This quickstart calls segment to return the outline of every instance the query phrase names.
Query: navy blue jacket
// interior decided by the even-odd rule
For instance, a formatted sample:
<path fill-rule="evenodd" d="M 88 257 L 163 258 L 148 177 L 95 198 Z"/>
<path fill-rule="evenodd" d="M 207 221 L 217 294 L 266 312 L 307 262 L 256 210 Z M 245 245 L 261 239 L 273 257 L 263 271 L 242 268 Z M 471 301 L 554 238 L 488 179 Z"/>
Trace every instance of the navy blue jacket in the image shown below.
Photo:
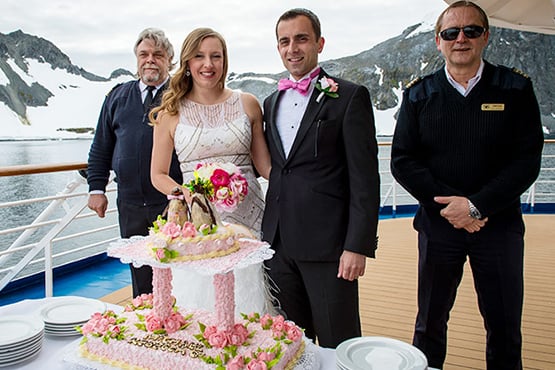
<path fill-rule="evenodd" d="M 481 79 L 466 97 L 457 92 L 448 82 L 443 68 L 413 84 L 405 91 L 395 130 L 391 152 L 391 168 L 393 176 L 414 196 L 427 211 L 442 220 L 439 213 L 443 206 L 434 202 L 433 196 L 464 196 L 470 199 L 483 215 L 489 218 L 488 226 L 493 225 L 495 218 L 504 214 L 520 216 L 520 196 L 535 180 L 539 174 L 543 141 L 540 111 L 530 78 L 503 66 L 495 66 L 486 62 Z"/>
<path fill-rule="evenodd" d="M 150 176 L 151 158 L 153 143 L 153 129 L 148 120 L 148 112 L 144 112 L 138 79 L 115 86 L 107 95 L 103 104 L 93 142 L 90 149 L 88 163 L 88 177 L 89 191 L 96 190 L 105 190 L 109 177 L 110 170 L 114 170 L 118 187 L 118 197 L 120 201 L 136 205 L 146 205 L 162 204 L 167 202 L 166 196 L 153 187 Z M 182 176 L 177 158 L 174 152 L 169 175 L 178 183 L 182 184 Z M 164 87 L 157 92 L 153 105 L 159 105 Z"/>

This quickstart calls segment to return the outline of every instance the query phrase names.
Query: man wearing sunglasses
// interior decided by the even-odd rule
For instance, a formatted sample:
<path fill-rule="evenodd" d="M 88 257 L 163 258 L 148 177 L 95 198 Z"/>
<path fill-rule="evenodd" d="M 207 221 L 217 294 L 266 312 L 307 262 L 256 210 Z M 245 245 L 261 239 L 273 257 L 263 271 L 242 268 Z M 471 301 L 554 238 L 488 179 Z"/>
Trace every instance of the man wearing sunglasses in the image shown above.
<path fill-rule="evenodd" d="M 467 258 L 471 267 L 480 310 L 487 333 L 486 369 L 522 369 L 521 350 L 521 321 L 523 297 L 523 277 L 524 227 L 520 206 L 520 195 L 531 186 L 539 173 L 543 140 L 539 108 L 529 77 L 503 66 L 494 66 L 481 58 L 489 37 L 488 17 L 476 4 L 466 1 L 457 1 L 439 15 L 435 30 L 437 47 L 446 60 L 444 68 L 411 84 L 405 90 L 394 135 L 391 156 L 392 175 L 420 202 L 413 225 L 418 232 L 419 263 L 418 308 L 413 343 L 426 354 L 430 368 L 442 368 L 446 356 L 447 324 Z"/>

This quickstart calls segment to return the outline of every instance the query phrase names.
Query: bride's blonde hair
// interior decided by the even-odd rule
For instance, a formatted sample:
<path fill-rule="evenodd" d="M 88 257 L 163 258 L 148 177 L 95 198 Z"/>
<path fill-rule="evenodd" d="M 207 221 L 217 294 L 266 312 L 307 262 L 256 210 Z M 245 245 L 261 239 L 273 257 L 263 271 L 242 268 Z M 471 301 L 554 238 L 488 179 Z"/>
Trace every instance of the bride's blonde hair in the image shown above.
<path fill-rule="evenodd" d="M 176 115 L 179 111 L 179 104 L 188 92 L 190 92 L 193 86 L 192 76 L 187 75 L 188 69 L 188 61 L 195 57 L 203 40 L 210 37 L 214 37 L 221 42 L 223 53 L 223 72 L 218 84 L 223 90 L 228 70 L 228 56 L 226 43 L 222 35 L 215 31 L 209 28 L 197 28 L 189 33 L 182 45 L 180 56 L 180 64 L 178 70 L 171 78 L 169 83 L 169 87 L 163 95 L 161 105 L 152 109 L 149 115 L 149 119 L 152 124 L 155 124 L 158 113 L 162 111 L 171 115 Z"/>

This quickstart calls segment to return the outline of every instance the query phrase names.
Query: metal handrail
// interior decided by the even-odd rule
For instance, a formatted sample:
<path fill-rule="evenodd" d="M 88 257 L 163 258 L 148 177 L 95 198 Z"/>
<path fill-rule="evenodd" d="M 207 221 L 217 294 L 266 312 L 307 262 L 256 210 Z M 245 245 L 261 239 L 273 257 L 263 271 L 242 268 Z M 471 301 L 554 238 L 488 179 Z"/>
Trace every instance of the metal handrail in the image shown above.
<path fill-rule="evenodd" d="M 76 175 L 58 195 L 0 203 L 0 208 L 14 207 L 34 203 L 48 203 L 45 209 L 30 223 L 26 225 L 1 230 L 0 235 L 4 235 L 20 233 L 7 249 L 0 252 L 0 274 L 2 274 L 0 281 L 0 291 L 26 268 L 44 262 L 45 284 L 46 297 L 53 296 L 53 260 L 72 254 L 76 256 L 84 251 L 90 251 L 99 246 L 104 246 L 118 238 L 110 237 L 90 243 L 79 243 L 80 247 L 58 253 L 53 253 L 53 244 L 74 240 L 82 241 L 84 236 L 105 234 L 106 230 L 118 229 L 117 221 L 105 226 L 96 227 L 62 236 L 59 235 L 76 221 L 88 218 L 97 217 L 96 213 L 85 211 L 88 199 L 88 193 L 81 188 L 87 183 L 85 179 L 87 163 L 73 163 L 69 164 L 15 166 L 0 168 L 0 176 L 15 176 L 42 173 L 54 173 L 71 170 L 77 170 Z M 38 230 L 46 227 L 50 229 L 35 242 L 28 242 L 31 238 L 36 236 Z M 10 257 L 19 254 L 24 254 L 15 264 L 7 266 Z M 113 185 L 106 189 L 107 196 L 117 190 Z M 51 219 L 54 214 L 61 210 L 65 213 L 62 217 Z M 114 208 L 109 208 L 106 213 L 114 214 L 118 211 Z M 44 252 L 44 257 L 36 257 L 40 252 Z M 103 223 L 98 218 L 94 225 Z M 97 254 L 102 252 L 93 252 L 88 254 Z M 36 272 L 26 274 L 31 275 Z M 23 274 L 22 278 L 27 275 Z"/>
<path fill-rule="evenodd" d="M 54 260 L 61 257 L 67 257 L 105 246 L 117 239 L 117 237 L 105 237 L 90 243 L 81 242 L 82 237 L 100 234 L 104 236 L 107 231 L 118 229 L 117 219 L 111 222 L 108 217 L 102 221 L 95 213 L 86 210 L 88 193 L 82 189 L 86 184 L 85 180 L 87 163 L 65 163 L 67 164 L 13 166 L 0 168 L 0 176 L 15 176 L 44 173 L 55 173 L 63 171 L 76 171 L 79 175 L 69 182 L 61 193 L 51 196 L 29 199 L 25 199 L 1 203 L 0 208 L 6 208 L 41 202 L 49 204 L 35 220 L 26 225 L 0 230 L 0 236 L 20 233 L 7 249 L 0 251 L 0 291 L 11 281 L 25 276 L 18 276 L 26 267 L 44 263 L 45 283 L 46 296 L 52 296 Z M 391 175 L 389 168 L 390 156 L 379 156 L 380 174 L 382 178 L 382 198 L 380 203 L 381 209 L 391 206 L 391 216 L 395 217 L 398 205 L 416 205 L 416 200 L 401 187 Z M 555 197 L 555 192 L 538 192 L 538 185 L 547 184 L 550 191 L 555 181 L 542 179 L 537 181 L 532 186 L 524 195 L 525 203 L 533 208 L 539 198 L 548 196 Z M 97 218 L 94 224 L 100 226 L 62 236 L 59 235 L 70 225 L 76 221 L 88 218 Z M 64 251 L 53 253 L 53 246 L 71 240 L 79 241 L 79 247 Z M 37 241 L 28 241 L 40 228 L 51 228 Z M 5 266 L 10 256 L 25 254 L 15 265 Z M 52 215 L 61 209 L 65 216 L 49 219 Z M 545 167 L 540 170 L 544 173 L 555 171 L 554 167 Z M 115 186 L 108 186 L 107 195 L 115 194 Z M 106 214 L 117 214 L 116 208 L 109 208 Z M 545 140 L 545 144 L 555 144 L 555 140 Z M 379 143 L 380 146 L 390 146 L 392 143 Z M 555 155 L 544 155 L 544 158 L 555 158 Z M 44 257 L 36 257 L 42 250 Z M 264 180 L 261 186 L 265 187 Z M 69 204 L 70 200 L 74 203 Z"/>

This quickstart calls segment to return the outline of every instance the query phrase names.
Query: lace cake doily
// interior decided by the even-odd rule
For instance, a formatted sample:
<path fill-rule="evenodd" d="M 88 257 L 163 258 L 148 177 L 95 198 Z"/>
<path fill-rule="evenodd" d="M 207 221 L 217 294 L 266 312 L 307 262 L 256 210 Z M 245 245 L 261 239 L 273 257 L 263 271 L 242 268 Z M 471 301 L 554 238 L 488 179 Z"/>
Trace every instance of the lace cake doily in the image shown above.
<path fill-rule="evenodd" d="M 60 350 L 60 356 L 57 357 L 62 359 L 64 365 L 64 369 L 69 370 L 115 370 L 120 369 L 113 366 L 90 360 L 80 356 L 79 351 L 80 339 L 70 343 Z M 293 370 L 315 370 L 320 369 L 321 365 L 317 346 L 309 340 L 305 338 L 305 349 L 298 361 Z"/>
<path fill-rule="evenodd" d="M 128 239 L 121 239 L 110 244 L 107 251 L 108 256 L 119 258 L 124 263 L 132 263 L 135 267 L 139 267 L 143 265 L 149 265 L 153 267 L 165 268 L 194 269 L 197 273 L 205 275 L 223 274 L 234 270 L 239 269 L 271 259 L 274 253 L 269 244 L 258 240 L 242 238 L 236 241 L 240 244 L 240 249 L 235 252 L 221 257 L 209 258 L 200 260 L 179 262 L 163 263 L 154 258 L 150 253 L 150 248 L 145 245 L 145 236 L 134 236 Z"/>

